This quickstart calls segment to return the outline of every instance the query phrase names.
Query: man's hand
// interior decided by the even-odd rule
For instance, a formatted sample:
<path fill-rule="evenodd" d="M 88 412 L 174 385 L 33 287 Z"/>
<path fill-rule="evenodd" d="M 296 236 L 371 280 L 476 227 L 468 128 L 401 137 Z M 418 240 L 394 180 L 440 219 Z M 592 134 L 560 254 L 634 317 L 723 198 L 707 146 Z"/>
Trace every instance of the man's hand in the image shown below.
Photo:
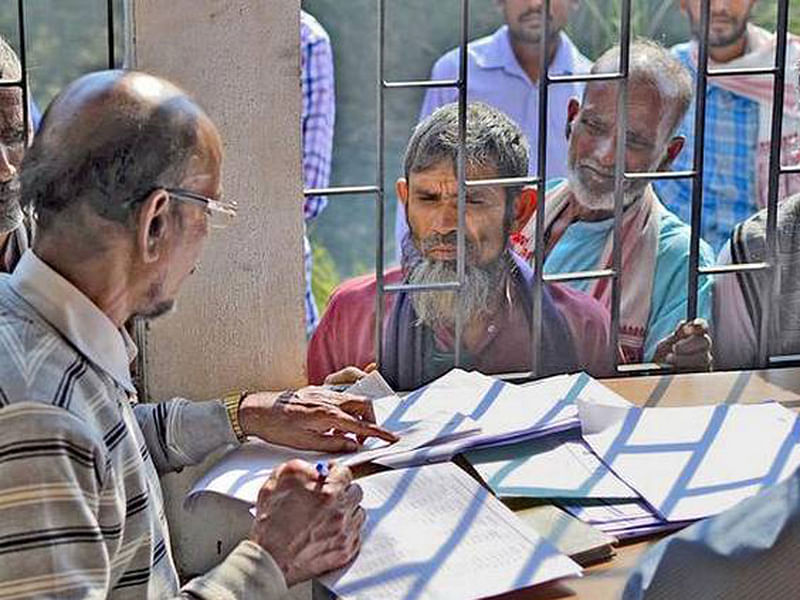
<path fill-rule="evenodd" d="M 255 520 L 249 538 L 268 552 L 283 572 L 287 587 L 345 565 L 355 557 L 361 545 L 361 530 L 367 514 L 359 505 L 363 495 L 360 486 L 353 484 L 350 470 L 332 463 L 328 477 L 323 482 L 312 465 L 300 460 L 293 460 L 278 467 L 260 490 L 257 503 Z"/>
<path fill-rule="evenodd" d="M 657 363 L 668 364 L 679 370 L 699 370 L 710 371 L 713 365 L 712 344 L 707 321 L 699 318 L 689 322 L 684 321 L 679 324 L 674 333 L 658 343 L 653 361 Z"/>
<path fill-rule="evenodd" d="M 344 385 L 353 384 L 365 377 L 370 373 L 376 370 L 377 366 L 374 362 L 367 365 L 363 370 L 355 366 L 349 366 L 327 376 L 324 381 L 324 385 Z"/>
<path fill-rule="evenodd" d="M 376 437 L 391 442 L 397 441 L 397 436 L 375 425 L 375 419 L 371 402 L 360 396 L 336 392 L 320 387 L 309 386 L 293 392 L 272 393 L 268 392 L 248 394 L 241 403 L 239 410 L 239 421 L 246 435 L 255 435 L 266 441 L 305 450 L 344 452 L 356 451 L 366 437 Z"/>

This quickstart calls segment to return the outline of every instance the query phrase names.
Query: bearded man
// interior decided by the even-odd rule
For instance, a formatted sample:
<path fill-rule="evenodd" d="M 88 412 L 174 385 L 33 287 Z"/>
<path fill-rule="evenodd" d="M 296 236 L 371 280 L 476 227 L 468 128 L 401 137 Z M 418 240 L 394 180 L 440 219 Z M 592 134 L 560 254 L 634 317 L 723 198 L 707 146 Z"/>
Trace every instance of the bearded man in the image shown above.
<path fill-rule="evenodd" d="M 668 362 L 681 367 L 706 365 L 709 348 L 705 324 L 696 324 L 699 334 L 687 349 L 681 342 L 694 331 L 695 324 L 671 332 L 686 314 L 689 267 L 690 228 L 663 206 L 650 185 L 636 179 L 625 183 L 622 231 L 622 286 L 620 340 L 622 363 L 636 363 L 644 361 Z M 611 267 L 617 120 L 617 81 L 593 81 L 586 86 L 581 103 L 572 98 L 568 108 L 569 126 L 568 179 L 549 191 L 545 204 L 546 273 L 579 272 Z M 629 172 L 665 171 L 684 146 L 684 138 L 674 134 L 693 97 L 691 78 L 686 69 L 659 44 L 639 40 L 631 45 L 628 85 L 627 128 L 624 171 Z M 611 310 L 611 281 L 607 279 L 573 282 L 576 288 L 587 292 Z M 527 258 L 533 258 L 536 220 L 532 218 L 515 239 L 516 250 Z M 711 281 L 701 277 L 698 289 L 698 316 L 708 320 L 711 308 Z M 592 73 L 612 73 L 618 70 L 619 48 L 612 48 L 599 58 Z M 711 249 L 701 240 L 700 267 L 714 264 Z"/>
<path fill-rule="evenodd" d="M 739 75 L 734 77 L 711 77 L 707 84 L 704 154 L 702 235 L 718 253 L 727 242 L 735 226 L 766 206 L 767 199 L 773 101 L 773 78 L 756 75 Z M 755 0 L 711 0 L 708 45 L 710 69 L 741 69 L 774 67 L 777 35 L 750 22 Z M 800 160 L 800 102 L 794 77 L 787 73 L 784 91 L 781 155 L 783 164 L 797 164 Z M 700 0 L 681 0 L 681 8 L 687 16 L 695 39 L 675 46 L 671 51 L 696 78 L 701 5 Z M 668 208 L 686 221 L 691 217 L 691 179 L 658 181 L 655 187 Z M 780 200 L 800 192 L 800 174 L 788 174 L 778 179 Z M 800 38 L 790 34 L 787 38 L 786 66 L 794 69 L 800 60 Z M 693 108 L 688 112 L 679 129 L 691 149 L 694 142 L 695 112 Z M 689 151 L 681 154 L 674 163 L 675 170 L 693 169 L 693 153 Z"/>
<path fill-rule="evenodd" d="M 509 235 L 530 218 L 532 206 L 531 189 L 492 186 L 468 189 L 465 218 L 466 266 L 465 286 L 457 294 L 451 291 L 386 294 L 384 360 L 379 370 L 396 389 L 413 389 L 438 377 L 454 366 L 454 325 L 457 309 L 463 313 L 463 367 L 493 373 L 529 371 L 531 362 L 532 271 L 509 247 Z M 451 103 L 433 113 L 417 127 L 405 152 L 405 176 L 396 182 L 397 195 L 406 209 L 410 234 L 406 239 L 403 265 L 385 273 L 385 283 L 433 284 L 456 281 L 457 183 L 455 164 L 458 146 L 458 106 Z M 322 320 L 308 347 L 308 374 L 311 382 L 322 383 L 327 376 L 351 366 L 362 368 L 374 360 L 376 278 L 372 275 L 347 281 L 334 291 Z M 548 374 L 584 368 L 603 373 L 608 362 L 608 313 L 588 296 L 562 286 L 550 285 L 544 288 L 542 308 L 543 372 Z M 528 169 L 528 144 L 518 126 L 498 110 L 481 103 L 468 104 L 466 147 L 467 176 L 470 180 L 525 176 Z"/>
<path fill-rule="evenodd" d="M 0 88 L 0 272 L 11 272 L 28 244 L 28 229 L 19 204 L 20 189 L 18 173 L 29 138 L 29 134 L 24 125 L 22 91 L 19 87 Z M 9 44 L 0 36 L 0 81 L 20 81 L 22 72 L 19 59 Z"/>

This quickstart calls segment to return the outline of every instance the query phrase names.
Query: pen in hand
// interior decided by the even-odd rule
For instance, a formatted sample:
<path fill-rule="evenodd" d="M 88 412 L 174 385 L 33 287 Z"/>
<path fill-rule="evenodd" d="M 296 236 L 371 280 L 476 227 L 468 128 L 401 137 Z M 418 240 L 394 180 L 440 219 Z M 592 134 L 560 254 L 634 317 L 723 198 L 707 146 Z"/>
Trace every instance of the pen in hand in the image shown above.
<path fill-rule="evenodd" d="M 320 461 L 317 462 L 315 467 L 318 474 L 318 481 L 323 484 L 325 480 L 329 474 L 329 470 L 328 465 L 324 462 Z"/>

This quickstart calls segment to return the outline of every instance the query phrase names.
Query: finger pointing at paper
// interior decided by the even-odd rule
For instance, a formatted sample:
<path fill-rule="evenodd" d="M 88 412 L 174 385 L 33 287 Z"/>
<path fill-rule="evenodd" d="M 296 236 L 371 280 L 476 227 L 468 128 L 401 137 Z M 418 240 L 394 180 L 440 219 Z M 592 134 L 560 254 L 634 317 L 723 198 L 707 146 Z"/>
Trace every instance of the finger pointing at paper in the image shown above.
<path fill-rule="evenodd" d="M 374 415 L 370 401 L 364 397 L 336 392 L 320 387 L 309 386 L 295 391 L 248 393 L 241 402 L 239 410 L 239 420 L 244 432 L 269 442 L 301 449 L 331 452 L 351 452 L 357 450 L 359 445 L 354 436 L 361 440 L 371 436 L 390 442 L 396 442 L 398 436 L 374 424 Z"/>

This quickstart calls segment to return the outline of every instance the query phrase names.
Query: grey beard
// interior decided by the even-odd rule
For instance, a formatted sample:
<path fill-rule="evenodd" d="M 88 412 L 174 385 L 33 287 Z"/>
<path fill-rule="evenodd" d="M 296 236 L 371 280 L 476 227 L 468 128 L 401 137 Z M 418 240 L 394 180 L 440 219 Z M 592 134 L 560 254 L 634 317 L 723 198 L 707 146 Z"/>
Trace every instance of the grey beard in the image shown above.
<path fill-rule="evenodd" d="M 14 230 L 21 225 L 23 218 L 23 214 L 19 204 L 20 192 L 20 188 L 19 179 L 16 177 L 8 182 L 0 184 L 0 234 L 9 232 Z"/>
<path fill-rule="evenodd" d="M 495 306 L 498 294 L 503 288 L 499 284 L 507 270 L 506 262 L 502 258 L 488 267 L 465 266 L 465 284 L 460 292 L 450 291 L 414 292 L 411 297 L 412 303 L 420 322 L 432 327 L 451 327 L 455 324 L 456 312 L 460 304 L 465 324 L 489 314 Z M 423 259 L 409 269 L 408 282 L 412 284 L 428 284 L 452 282 L 457 280 L 456 261 L 438 261 Z"/>

